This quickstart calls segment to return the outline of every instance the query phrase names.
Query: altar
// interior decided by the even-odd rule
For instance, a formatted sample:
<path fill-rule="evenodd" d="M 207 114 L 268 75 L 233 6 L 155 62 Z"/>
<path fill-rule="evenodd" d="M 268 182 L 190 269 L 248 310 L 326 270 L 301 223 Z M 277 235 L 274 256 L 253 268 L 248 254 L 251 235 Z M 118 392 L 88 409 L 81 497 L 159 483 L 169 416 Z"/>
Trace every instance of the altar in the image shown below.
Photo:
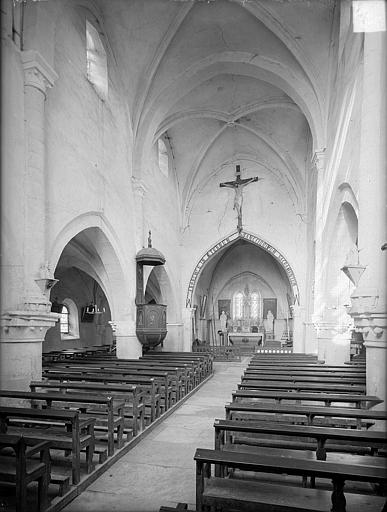
<path fill-rule="evenodd" d="M 241 350 L 241 352 L 255 352 L 259 346 L 264 347 L 264 333 L 260 332 L 229 332 L 228 335 L 229 340 L 234 347 L 239 347 Z"/>

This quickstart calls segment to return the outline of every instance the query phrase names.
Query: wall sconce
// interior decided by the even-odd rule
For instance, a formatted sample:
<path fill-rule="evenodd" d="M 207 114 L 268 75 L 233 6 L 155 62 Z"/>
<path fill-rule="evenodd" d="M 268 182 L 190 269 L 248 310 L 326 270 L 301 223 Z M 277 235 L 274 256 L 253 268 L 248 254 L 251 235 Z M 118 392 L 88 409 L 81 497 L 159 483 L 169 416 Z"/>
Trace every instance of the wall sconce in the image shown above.
<path fill-rule="evenodd" d="M 355 264 L 351 265 L 346 265 L 341 268 L 341 269 L 354 285 L 357 286 L 361 276 L 362 276 L 363 272 L 365 271 L 366 267 L 359 264 Z"/>

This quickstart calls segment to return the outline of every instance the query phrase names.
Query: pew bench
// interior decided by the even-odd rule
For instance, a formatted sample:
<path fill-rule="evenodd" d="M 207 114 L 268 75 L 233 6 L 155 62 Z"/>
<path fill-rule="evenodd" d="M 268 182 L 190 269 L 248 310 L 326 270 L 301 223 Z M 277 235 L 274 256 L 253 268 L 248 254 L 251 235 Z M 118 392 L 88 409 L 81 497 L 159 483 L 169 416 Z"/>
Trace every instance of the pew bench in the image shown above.
<path fill-rule="evenodd" d="M 179 503 L 175 506 L 177 507 L 162 506 L 160 507 L 159 512 L 180 512 L 196 512 L 194 511 L 190 511 L 188 508 L 188 504 L 184 503 Z"/>
<path fill-rule="evenodd" d="M 79 411 L 55 409 L 38 409 L 19 407 L 12 407 L 0 406 L 0 433 L 21 434 L 31 439 L 46 440 L 51 441 L 51 447 L 60 450 L 71 453 L 72 481 L 75 485 L 80 482 L 81 452 L 84 448 L 86 452 L 86 469 L 89 474 L 93 468 L 93 459 L 95 442 L 94 433 L 95 418 L 81 418 Z"/>
<path fill-rule="evenodd" d="M 234 443 L 255 446 L 263 446 L 277 448 L 304 450 L 315 450 L 317 460 L 326 460 L 328 452 L 352 453 L 356 454 L 373 455 L 387 446 L 386 431 L 347 429 L 318 426 L 313 426 L 272 423 L 265 421 L 245 421 L 216 419 L 214 423 L 215 437 L 215 448 L 219 449 L 231 440 Z"/>
<path fill-rule="evenodd" d="M 194 369 L 191 365 L 185 362 L 164 360 L 150 359 L 140 359 L 138 360 L 129 360 L 127 359 L 123 361 L 135 361 L 138 363 L 146 365 L 156 369 L 159 368 L 169 367 L 172 368 L 177 368 L 182 372 L 182 376 L 183 384 L 182 382 L 183 396 L 184 396 L 195 387 L 195 381 L 196 377 Z"/>
<path fill-rule="evenodd" d="M 343 407 L 322 407 L 299 405 L 287 405 L 266 403 L 262 402 L 246 403 L 233 402 L 225 405 L 226 415 L 226 419 L 246 418 L 260 421 L 260 415 L 269 413 L 269 418 L 271 421 L 296 422 L 300 421 L 299 416 L 305 417 L 308 425 L 312 425 L 316 417 L 321 418 L 325 424 L 331 423 L 334 426 L 356 426 L 357 428 L 368 427 L 369 423 L 361 420 L 383 421 L 387 419 L 387 412 L 384 411 Z"/>
<path fill-rule="evenodd" d="M 177 357 L 165 355 L 159 356 L 155 356 L 151 354 L 146 354 L 140 358 L 140 360 L 147 361 L 157 362 L 159 364 L 164 364 L 167 362 L 174 364 L 182 364 L 186 365 L 190 367 L 192 372 L 193 382 L 191 383 L 191 387 L 189 391 L 198 385 L 206 376 L 206 368 L 205 364 L 202 360 L 198 359 L 189 359 L 182 357 Z"/>
<path fill-rule="evenodd" d="M 363 375 L 366 373 L 365 369 L 357 367 L 339 366 L 315 365 L 305 364 L 307 365 L 297 365 L 285 366 L 281 364 L 270 365 L 266 364 L 257 364 L 253 362 L 250 362 L 247 367 L 247 370 L 285 372 L 289 371 L 294 372 L 312 372 L 317 375 L 324 374 L 333 374 L 337 372 L 350 375 Z"/>
<path fill-rule="evenodd" d="M 27 487 L 31 482 L 38 481 L 38 510 L 42 512 L 49 506 L 48 492 L 48 488 L 50 481 L 50 455 L 49 450 L 52 444 L 48 441 L 37 442 L 34 440 L 30 440 L 18 435 L 0 434 L 0 481 L 15 484 L 16 488 L 16 512 L 23 512 L 27 511 Z M 9 448 L 13 450 L 15 456 L 9 456 L 4 454 L 4 450 Z M 40 459 L 31 458 L 38 454 Z"/>
<path fill-rule="evenodd" d="M 331 512 L 345 512 L 347 502 L 349 511 L 361 512 L 365 510 L 382 511 L 385 505 L 385 497 L 348 493 L 344 494 L 344 485 L 346 480 L 375 483 L 381 485 L 387 481 L 387 477 L 383 468 L 345 464 L 316 460 L 305 460 L 274 456 L 230 452 L 197 448 L 194 458 L 196 465 L 196 511 L 201 512 L 208 507 L 243 510 L 271 510 L 291 512 L 307 511 L 326 512 L 332 504 Z M 224 474 L 231 468 L 245 472 L 296 475 L 316 478 L 317 477 L 332 480 L 334 492 L 293 486 L 233 478 L 222 478 L 214 476 L 214 466 L 220 469 L 219 473 Z"/>
<path fill-rule="evenodd" d="M 61 362 L 44 369 L 44 374 L 47 370 L 48 374 L 53 371 L 66 372 L 64 373 L 75 372 L 85 374 L 100 374 L 112 376 L 120 376 L 124 377 L 137 376 L 145 376 L 153 378 L 160 384 L 161 392 L 161 402 L 160 407 L 163 407 L 164 411 L 168 410 L 172 402 L 173 383 L 174 384 L 172 376 L 166 371 L 147 370 L 139 371 L 130 367 L 120 366 L 113 366 L 102 364 L 91 364 L 86 359 L 84 364 L 82 364 L 71 362 Z"/>
<path fill-rule="evenodd" d="M 64 372 L 53 370 L 48 371 L 43 371 L 43 377 L 44 377 L 50 380 L 57 380 L 61 382 L 89 382 L 106 384 L 115 383 L 137 385 L 144 394 L 144 400 L 145 408 L 148 409 L 149 413 L 145 413 L 145 416 L 150 424 L 161 414 L 160 404 L 160 385 L 154 378 L 140 375 L 136 376 L 126 376 L 126 377 L 101 373 L 89 373 L 85 374 L 81 372 Z"/>
<path fill-rule="evenodd" d="M 325 404 L 325 406 L 330 406 L 334 403 L 345 403 L 352 404 L 357 408 L 364 408 L 369 409 L 378 404 L 384 401 L 375 396 L 358 394 L 342 394 L 320 393 L 315 393 L 287 391 L 268 391 L 256 389 L 240 389 L 242 390 L 232 392 L 232 400 L 236 402 L 250 400 L 273 400 L 277 403 L 284 401 L 307 402 L 321 402 Z"/>
<path fill-rule="evenodd" d="M 110 384 L 78 382 L 66 382 L 48 381 L 32 381 L 30 384 L 31 391 L 35 392 L 38 390 L 45 390 L 49 392 L 56 391 L 73 394 L 78 393 L 82 394 L 86 392 L 91 395 L 100 397 L 103 396 L 110 396 L 116 400 L 124 400 L 124 411 L 123 415 L 125 420 L 125 432 L 129 437 L 131 433 L 135 437 L 139 432 L 145 429 L 145 407 L 143 399 L 143 392 L 136 386 L 117 383 L 118 384 Z M 128 428 L 127 424 L 128 419 L 130 423 Z"/>
<path fill-rule="evenodd" d="M 283 375 L 273 372 L 266 374 L 259 372 L 246 372 L 241 377 L 242 382 L 245 381 L 252 381 L 256 380 L 261 381 L 281 381 L 298 383 L 311 382 L 327 384 L 344 384 L 348 386 L 357 385 L 365 385 L 366 379 L 365 374 L 364 376 L 341 378 L 337 376 L 330 376 L 332 375 L 324 376 L 308 375 L 306 376 L 301 374 L 299 375 L 292 374 L 290 370 L 287 374 Z"/>
<path fill-rule="evenodd" d="M 293 380 L 300 380 L 304 381 L 308 379 L 311 381 L 316 381 L 320 380 L 324 382 L 341 382 L 346 383 L 361 384 L 365 382 L 366 378 L 366 374 L 355 374 L 336 371 L 337 372 L 326 372 L 302 371 L 282 370 L 264 370 L 246 369 L 244 372 L 243 377 L 248 378 L 261 378 L 269 380 L 273 380 L 272 377 L 275 376 L 275 380 L 285 380 L 289 378 Z"/>
<path fill-rule="evenodd" d="M 24 399 L 29 400 L 31 407 L 38 407 L 38 405 L 48 408 L 55 406 L 57 408 L 76 408 L 82 413 L 83 417 L 87 416 L 95 418 L 94 432 L 102 431 L 107 433 L 108 456 L 112 456 L 114 452 L 114 440 L 116 432 L 117 444 L 117 448 L 122 448 L 124 441 L 123 437 L 124 429 L 124 416 L 123 414 L 124 402 L 116 400 L 109 396 L 103 397 L 87 394 L 64 394 L 60 392 L 30 392 L 7 390 L 0 390 L 0 397 Z"/>
<path fill-rule="evenodd" d="M 156 365 L 151 362 L 142 361 L 135 359 L 119 359 L 111 357 L 107 358 L 98 356 L 85 359 L 77 359 L 72 362 L 84 365 L 91 365 L 95 364 L 101 366 L 101 368 L 130 368 L 141 374 L 152 375 L 147 373 L 149 371 L 155 371 L 168 372 L 168 375 L 171 376 L 174 395 L 174 402 L 176 402 L 184 396 L 185 392 L 185 387 L 188 376 L 189 369 L 186 367 L 181 367 L 177 365 L 170 364 L 166 362 L 164 365 Z M 54 362 L 47 365 L 51 367 L 62 363 Z"/>
<path fill-rule="evenodd" d="M 160 372 L 167 372 L 171 387 L 172 387 L 172 393 L 170 401 L 170 405 L 177 403 L 184 395 L 184 378 L 186 374 L 185 368 L 180 368 L 176 366 L 161 366 L 155 367 L 151 365 L 128 363 L 123 363 L 109 362 L 108 365 L 119 368 L 131 369 L 137 373 L 151 376 L 155 372 L 155 376 Z M 106 362 L 102 364 L 105 366 Z"/>
<path fill-rule="evenodd" d="M 191 360 L 192 359 L 196 359 L 204 362 L 206 368 L 209 373 L 211 373 L 213 369 L 213 360 L 214 360 L 213 356 L 209 353 L 184 352 L 166 351 L 159 352 L 151 351 L 144 355 L 155 356 L 155 357 L 159 356 L 173 358 L 187 359 Z"/>
<path fill-rule="evenodd" d="M 261 389 L 284 390 L 312 392 L 331 392 L 336 394 L 339 393 L 351 393 L 349 394 L 360 393 L 365 394 L 366 390 L 366 385 L 350 385 L 339 383 L 333 384 L 335 383 L 311 382 L 303 382 L 277 381 L 273 380 L 269 381 L 263 380 L 245 380 L 238 384 L 238 389 Z"/>

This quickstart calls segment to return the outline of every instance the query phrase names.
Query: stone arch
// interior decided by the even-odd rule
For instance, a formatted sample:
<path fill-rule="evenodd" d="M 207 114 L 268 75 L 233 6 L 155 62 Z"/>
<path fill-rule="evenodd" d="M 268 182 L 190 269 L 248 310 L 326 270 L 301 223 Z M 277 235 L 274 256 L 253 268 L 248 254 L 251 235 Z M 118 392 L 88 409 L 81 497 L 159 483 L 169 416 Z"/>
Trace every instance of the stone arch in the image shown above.
<path fill-rule="evenodd" d="M 173 103 L 179 98 L 205 81 L 217 75 L 221 70 L 223 74 L 236 74 L 253 78 L 269 83 L 283 91 L 297 104 L 307 121 L 312 135 L 313 148 L 325 147 L 323 124 L 320 106 L 316 98 L 314 90 L 310 87 L 310 83 L 302 76 L 290 74 L 287 68 L 269 59 L 248 52 L 226 51 L 213 54 L 196 62 L 174 79 L 172 83 L 165 84 L 162 90 L 149 99 L 143 113 L 141 121 L 138 126 L 137 141 L 134 151 L 134 163 L 133 174 L 140 179 L 142 167 L 146 161 L 148 149 L 151 145 L 159 126 L 165 119 Z"/>
<path fill-rule="evenodd" d="M 92 277 L 101 287 L 107 298 L 114 319 L 125 319 L 131 316 L 128 300 L 130 293 L 130 287 L 128 279 L 128 272 L 125 272 L 125 260 L 115 234 L 112 228 L 103 216 L 95 212 L 88 212 L 73 219 L 57 235 L 50 248 L 48 265 L 52 270 L 56 268 L 60 259 L 66 248 L 71 247 L 71 257 L 75 266 Z"/>
<path fill-rule="evenodd" d="M 237 231 L 225 237 L 206 251 L 206 253 L 200 258 L 193 271 L 188 286 L 186 297 L 186 307 L 188 308 L 192 307 L 192 298 L 199 276 L 200 276 L 205 265 L 219 250 L 224 249 L 232 244 L 239 239 L 245 240 L 264 250 L 274 258 L 284 270 L 289 281 L 293 295 L 294 303 L 299 304 L 300 301 L 299 290 L 296 278 L 291 266 L 287 260 L 274 246 L 257 236 L 242 230 L 239 234 Z"/>

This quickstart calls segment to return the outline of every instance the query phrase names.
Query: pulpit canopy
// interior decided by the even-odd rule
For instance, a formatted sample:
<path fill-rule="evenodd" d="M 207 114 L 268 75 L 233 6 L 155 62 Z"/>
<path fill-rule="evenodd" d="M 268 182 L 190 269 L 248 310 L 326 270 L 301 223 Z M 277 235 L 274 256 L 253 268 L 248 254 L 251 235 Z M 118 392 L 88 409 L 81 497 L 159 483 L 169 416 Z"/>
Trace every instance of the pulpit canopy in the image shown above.
<path fill-rule="evenodd" d="M 158 250 L 153 247 L 151 241 L 151 235 L 149 231 L 148 243 L 148 247 L 140 249 L 136 255 L 136 259 L 137 263 L 144 265 L 156 266 L 160 265 L 164 265 L 166 260 L 163 254 Z"/>

